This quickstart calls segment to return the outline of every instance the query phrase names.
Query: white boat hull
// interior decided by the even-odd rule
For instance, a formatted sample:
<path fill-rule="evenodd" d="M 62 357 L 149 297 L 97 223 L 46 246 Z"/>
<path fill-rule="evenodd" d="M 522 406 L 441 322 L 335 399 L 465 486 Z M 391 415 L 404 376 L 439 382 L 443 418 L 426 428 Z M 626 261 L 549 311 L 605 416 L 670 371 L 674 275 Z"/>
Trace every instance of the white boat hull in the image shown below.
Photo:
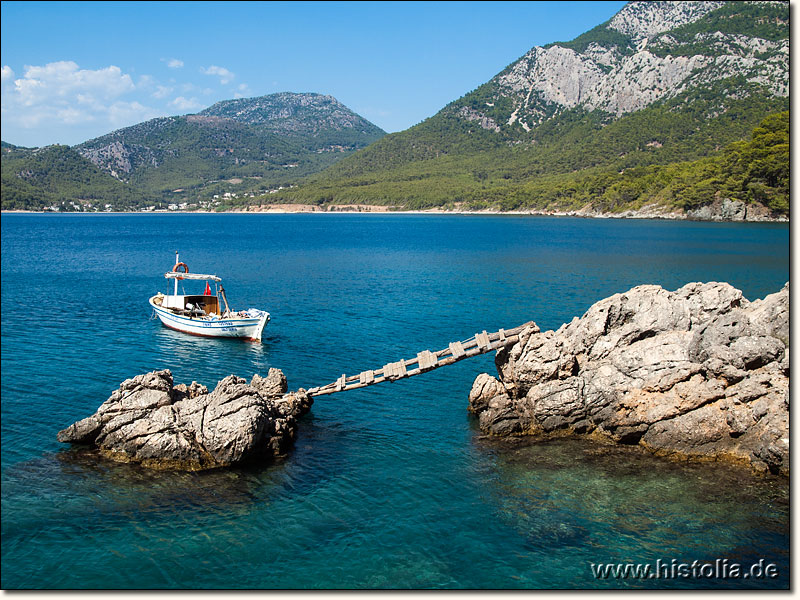
<path fill-rule="evenodd" d="M 244 318 L 210 319 L 206 317 L 189 317 L 176 314 L 155 304 L 153 296 L 149 302 L 155 313 L 163 325 L 171 329 L 199 336 L 210 337 L 227 337 L 242 338 L 255 341 L 261 341 L 263 330 L 270 318 L 270 314 L 265 312 L 260 318 Z"/>

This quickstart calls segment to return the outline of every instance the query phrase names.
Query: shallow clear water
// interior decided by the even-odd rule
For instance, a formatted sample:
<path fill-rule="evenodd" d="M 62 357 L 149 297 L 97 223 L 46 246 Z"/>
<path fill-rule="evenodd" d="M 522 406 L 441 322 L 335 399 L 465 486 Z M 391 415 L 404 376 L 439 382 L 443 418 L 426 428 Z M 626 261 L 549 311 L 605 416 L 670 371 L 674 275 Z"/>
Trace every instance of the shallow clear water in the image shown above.
<path fill-rule="evenodd" d="M 124 379 L 154 369 L 171 368 L 177 382 L 198 381 L 210 386 L 231 372 L 248 378 L 276 366 L 286 373 L 291 388 L 319 385 L 487 330 L 512 327 L 532 319 L 546 330 L 580 315 L 595 301 L 645 282 L 675 289 L 691 281 L 729 281 L 751 300 L 779 290 L 789 277 L 788 225 L 589 220 L 567 218 L 398 215 L 7 215 L 2 220 L 2 588 L 377 588 L 788 587 L 788 484 L 722 465 L 675 465 L 632 448 L 616 448 L 584 440 L 502 441 L 484 439 L 466 411 L 466 398 L 475 374 L 494 371 L 492 356 L 477 357 L 412 379 L 318 399 L 302 423 L 296 446 L 288 457 L 274 464 L 203 473 L 162 473 L 111 463 L 56 442 L 56 431 L 92 413 Z M 166 329 L 150 318 L 147 297 L 166 287 L 162 274 L 172 266 L 176 249 L 192 271 L 221 274 L 233 306 L 265 308 L 273 314 L 262 343 L 196 338 Z M 779 578 L 760 580 L 597 580 L 589 563 L 717 560 L 778 564 Z"/>

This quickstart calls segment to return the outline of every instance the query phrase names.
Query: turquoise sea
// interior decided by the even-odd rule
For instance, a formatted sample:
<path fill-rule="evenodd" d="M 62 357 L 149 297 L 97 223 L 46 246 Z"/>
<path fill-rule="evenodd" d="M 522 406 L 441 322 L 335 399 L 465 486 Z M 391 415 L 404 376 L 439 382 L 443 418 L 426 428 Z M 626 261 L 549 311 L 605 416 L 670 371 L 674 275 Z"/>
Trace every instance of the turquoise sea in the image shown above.
<path fill-rule="evenodd" d="M 789 225 L 607 220 L 543 217 L 327 214 L 301 215 L 40 215 L 2 215 L 2 589 L 116 588 L 459 588 L 787 588 L 789 584 L 789 494 L 787 481 L 720 464 L 677 464 L 652 457 L 642 450 L 576 439 L 503 441 L 483 438 L 466 409 L 471 382 L 479 372 L 495 373 L 491 354 L 407 380 L 319 398 L 302 424 L 294 451 L 277 463 L 200 473 L 154 472 L 108 461 L 56 441 L 57 431 L 94 412 L 123 379 L 155 369 L 171 368 L 177 383 L 195 380 L 211 387 L 228 373 L 248 377 L 277 366 L 287 374 L 290 388 L 316 386 L 473 335 L 535 320 L 543 330 L 557 327 L 604 297 L 649 282 L 672 290 L 692 281 L 728 281 L 752 300 L 779 290 L 789 278 Z M 197 338 L 168 330 L 152 319 L 146 298 L 167 286 L 162 274 L 171 268 L 176 249 L 192 271 L 220 274 L 233 306 L 264 308 L 273 314 L 262 343 Z M 710 578 L 596 579 L 591 564 L 625 563 L 704 564 L 719 559 L 732 563 L 777 565 L 777 578 L 721 579 Z"/>

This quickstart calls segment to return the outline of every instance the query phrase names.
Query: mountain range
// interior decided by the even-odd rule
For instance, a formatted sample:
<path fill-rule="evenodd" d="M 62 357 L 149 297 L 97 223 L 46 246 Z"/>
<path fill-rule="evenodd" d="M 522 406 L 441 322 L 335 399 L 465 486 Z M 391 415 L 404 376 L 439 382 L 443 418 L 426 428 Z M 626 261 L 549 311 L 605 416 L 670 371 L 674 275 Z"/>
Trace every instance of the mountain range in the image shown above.
<path fill-rule="evenodd" d="M 146 201 L 154 199 L 211 197 L 236 188 L 254 195 L 227 199 L 222 206 L 284 202 L 319 204 L 381 204 L 404 208 L 581 210 L 586 214 L 632 210 L 655 206 L 664 211 L 690 211 L 728 199 L 756 206 L 775 216 L 788 215 L 789 2 L 664 1 L 631 1 L 611 19 L 571 41 L 535 47 L 484 84 L 452 102 L 414 128 L 388 135 L 325 95 L 283 94 L 219 103 L 196 115 L 158 119 L 124 129 L 69 149 Z M 3 146 L 3 208 L 10 178 L 32 181 L 22 163 L 9 172 L 6 157 L 21 151 Z"/>
<path fill-rule="evenodd" d="M 35 196 L 41 206 L 63 203 L 65 210 L 79 202 L 83 205 L 111 202 L 114 208 L 155 203 L 210 202 L 214 195 L 234 194 L 243 196 L 291 185 L 302 177 L 323 169 L 385 135 L 384 131 L 353 112 L 332 97 L 318 94 L 279 93 L 261 97 L 221 101 L 194 115 L 157 118 L 115 131 L 71 148 L 62 145 L 30 150 L 3 143 L 3 208 L 23 208 Z M 62 171 L 62 185 L 56 185 L 46 164 Z M 69 165 L 69 177 L 64 177 L 64 165 Z"/>
<path fill-rule="evenodd" d="M 281 200 L 325 204 L 375 203 L 420 208 L 583 210 L 590 213 L 637 209 L 652 203 L 664 206 L 665 211 L 682 210 L 717 201 L 719 194 L 766 205 L 781 214 L 788 210 L 788 118 L 781 119 L 762 159 L 783 167 L 772 186 L 747 165 L 737 164 L 738 173 L 727 173 L 725 163 L 742 163 L 741 147 L 732 144 L 750 140 L 764 118 L 789 109 L 789 2 L 642 2 L 631 2 L 607 22 L 570 41 L 534 48 L 488 81 L 413 128 L 387 136 L 357 154 L 310 178 L 301 186 L 278 195 Z"/>

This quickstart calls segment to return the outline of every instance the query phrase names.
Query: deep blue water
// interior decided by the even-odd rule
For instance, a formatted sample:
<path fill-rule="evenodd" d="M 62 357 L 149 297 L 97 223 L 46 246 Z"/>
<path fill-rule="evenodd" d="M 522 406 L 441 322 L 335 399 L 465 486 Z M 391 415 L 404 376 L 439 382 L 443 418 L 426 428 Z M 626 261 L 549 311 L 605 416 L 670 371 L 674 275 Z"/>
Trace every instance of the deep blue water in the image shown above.
<path fill-rule="evenodd" d="M 296 446 L 287 458 L 273 464 L 202 473 L 155 472 L 106 461 L 56 442 L 56 431 L 92 413 L 126 377 L 170 367 L 177 382 L 199 381 L 211 387 L 228 373 L 248 377 L 277 366 L 286 373 L 291 388 L 318 385 L 486 331 L 535 320 L 543 330 L 559 326 L 604 297 L 649 282 L 672 290 L 692 281 L 729 281 L 751 300 L 779 290 L 789 277 L 789 227 L 777 224 L 724 224 L 497 216 L 358 215 L 2 215 L 2 588 L 381 588 L 788 587 L 789 508 L 787 483 L 728 466 L 674 464 L 640 451 L 580 440 L 502 442 L 483 438 L 465 409 L 472 380 L 479 372 L 495 372 L 491 355 L 476 358 L 411 379 L 318 399 L 302 423 Z M 196 338 L 168 330 L 150 318 L 147 297 L 166 287 L 162 274 L 172 266 L 176 249 L 192 271 L 221 274 L 232 305 L 267 309 L 273 314 L 262 343 Z M 717 560 L 776 563 L 780 577 L 766 580 L 596 580 L 589 563 Z"/>

